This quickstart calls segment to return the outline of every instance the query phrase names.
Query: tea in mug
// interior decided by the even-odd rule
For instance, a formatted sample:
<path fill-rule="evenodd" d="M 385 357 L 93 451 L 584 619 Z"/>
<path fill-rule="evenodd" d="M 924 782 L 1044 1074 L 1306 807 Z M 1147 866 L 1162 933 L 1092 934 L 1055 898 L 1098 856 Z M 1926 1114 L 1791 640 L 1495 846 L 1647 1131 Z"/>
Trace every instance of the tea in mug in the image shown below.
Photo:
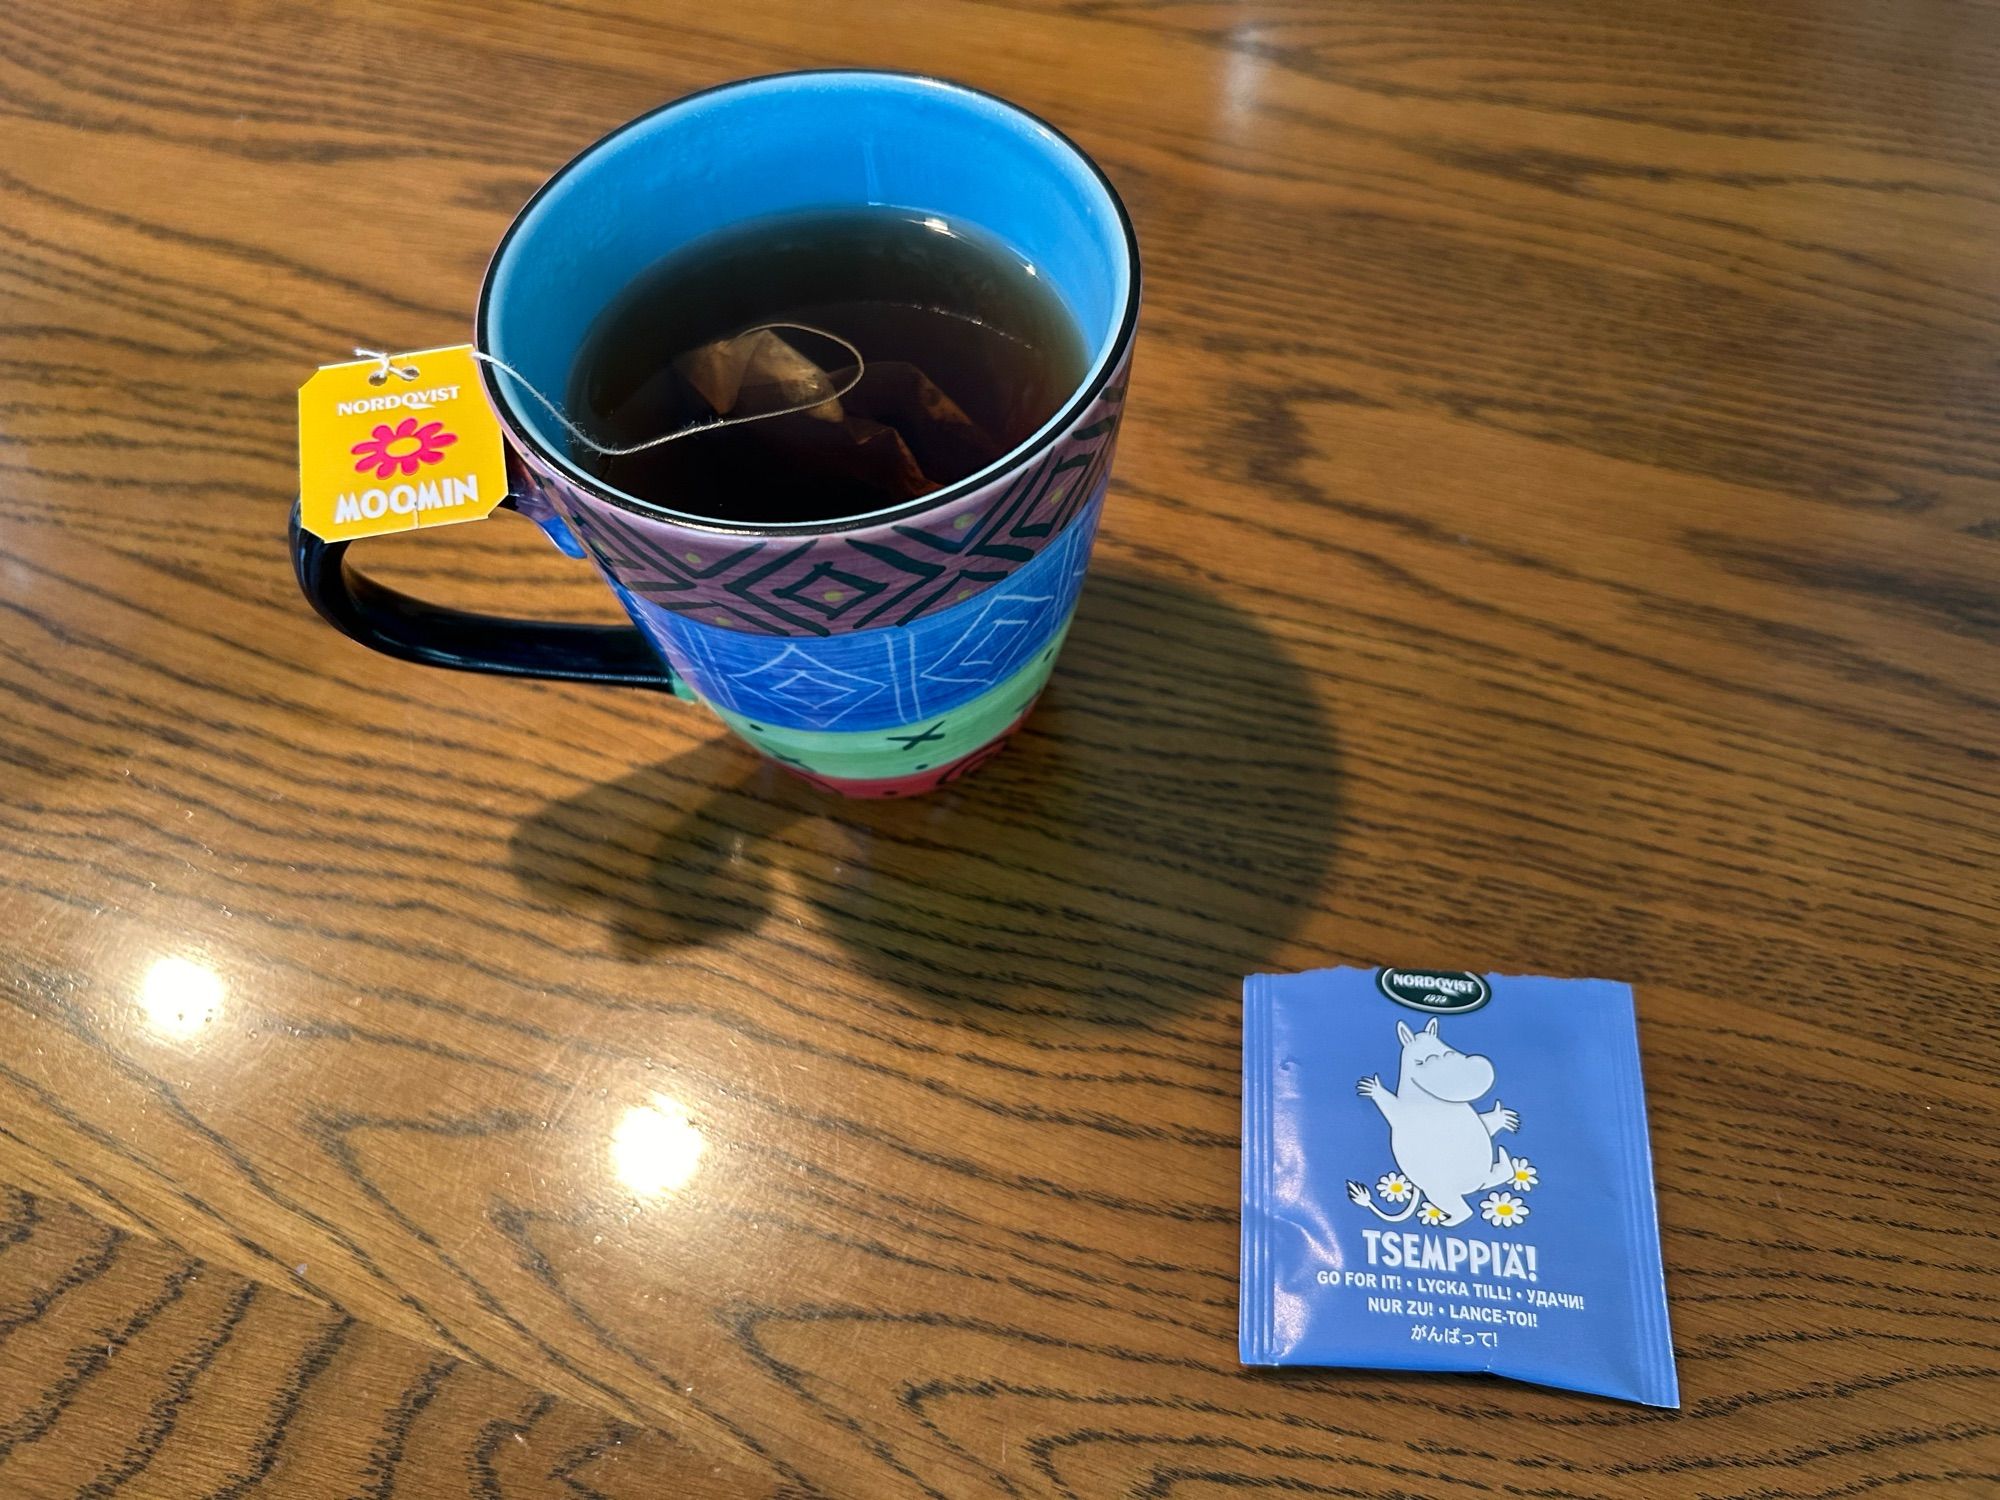
<path fill-rule="evenodd" d="M 1076 392 L 1088 365 L 1084 340 L 1065 304 L 1023 256 L 977 226 L 883 205 L 791 212 L 720 229 L 663 258 L 617 293 L 587 331 L 571 371 L 566 404 L 571 419 L 600 447 L 621 448 L 686 431 L 676 440 L 615 457 L 573 441 L 570 454 L 581 468 L 637 499 L 717 522 L 808 523 L 869 515 L 943 488 L 982 469 L 1025 441 Z"/>

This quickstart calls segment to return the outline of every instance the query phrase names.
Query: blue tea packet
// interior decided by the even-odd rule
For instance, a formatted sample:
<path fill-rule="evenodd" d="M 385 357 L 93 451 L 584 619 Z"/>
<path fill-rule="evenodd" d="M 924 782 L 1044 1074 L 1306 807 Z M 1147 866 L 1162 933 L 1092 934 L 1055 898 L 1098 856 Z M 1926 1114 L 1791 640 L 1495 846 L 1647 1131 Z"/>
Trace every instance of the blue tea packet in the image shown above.
<path fill-rule="evenodd" d="M 1390 967 L 1251 976 L 1244 987 L 1243 1193 L 1239 1355 L 1245 1364 L 1476 1371 L 1667 1407 L 1680 1405 L 1668 1323 L 1632 990 L 1621 983 Z"/>

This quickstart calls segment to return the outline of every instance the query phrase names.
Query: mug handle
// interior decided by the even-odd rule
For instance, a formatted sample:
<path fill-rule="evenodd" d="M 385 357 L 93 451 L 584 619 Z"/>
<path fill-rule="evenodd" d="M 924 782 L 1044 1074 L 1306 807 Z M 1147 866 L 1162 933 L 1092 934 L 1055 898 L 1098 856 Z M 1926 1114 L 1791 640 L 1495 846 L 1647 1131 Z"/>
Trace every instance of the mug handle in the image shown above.
<path fill-rule="evenodd" d="M 298 584 L 319 615 L 348 637 L 386 655 L 427 665 L 512 676 L 613 684 L 677 691 L 676 679 L 636 627 L 543 622 L 484 615 L 429 604 L 373 581 L 345 563 L 349 541 L 327 542 L 302 528 L 300 505 L 295 501 L 289 524 L 289 547 Z M 512 495 L 500 504 L 518 510 Z"/>

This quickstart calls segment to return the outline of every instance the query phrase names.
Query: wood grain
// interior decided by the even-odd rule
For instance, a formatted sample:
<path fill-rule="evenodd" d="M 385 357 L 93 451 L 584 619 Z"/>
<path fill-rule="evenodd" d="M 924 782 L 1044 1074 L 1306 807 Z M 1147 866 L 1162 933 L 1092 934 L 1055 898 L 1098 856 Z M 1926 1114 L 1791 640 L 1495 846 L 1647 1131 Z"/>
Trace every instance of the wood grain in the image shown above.
<path fill-rule="evenodd" d="M 435 3 L 346 7 L 18 2 L 0 9 L 0 931 L 0 1493 L 41 1496 L 1003 1496 L 1438 1495 L 1831 1497 L 2000 1493 L 2000 941 L 2000 408 L 2000 13 L 1976 4 L 1346 4 L 883 0 L 874 6 Z M 747 72 L 858 62 L 946 73 L 1015 98 L 1071 130 L 1121 185 L 1147 251 L 1148 306 L 1100 555 L 1055 686 L 1021 741 L 975 778 L 921 803 L 843 806 L 757 767 L 710 723 L 649 696 L 432 674 L 360 652 L 298 600 L 282 553 L 296 384 L 356 343 L 415 348 L 463 337 L 484 257 L 534 184 L 591 137 L 668 96 Z M 1238 980 L 1253 969 L 1386 960 L 1627 978 L 1637 985 L 1684 1410 L 1676 1415 L 1468 1378 L 1242 1370 L 1234 1363 Z M 371 551 L 376 571 L 450 601 L 603 618 L 599 586 L 506 519 Z"/>

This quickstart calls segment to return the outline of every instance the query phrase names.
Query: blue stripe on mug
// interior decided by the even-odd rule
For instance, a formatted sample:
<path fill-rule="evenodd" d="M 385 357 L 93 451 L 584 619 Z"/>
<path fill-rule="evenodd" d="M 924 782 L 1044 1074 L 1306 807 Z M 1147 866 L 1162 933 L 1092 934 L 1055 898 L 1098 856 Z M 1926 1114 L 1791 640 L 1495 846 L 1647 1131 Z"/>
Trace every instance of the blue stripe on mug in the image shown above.
<path fill-rule="evenodd" d="M 964 602 L 902 626 L 824 637 L 770 637 L 718 628 L 647 602 L 612 580 L 628 612 L 700 696 L 740 715 L 782 727 L 812 730 L 875 730 L 909 724 L 967 703 L 1006 679 L 1062 628 L 1078 599 L 1103 500 L 1102 479 L 1097 492 L 1061 537 L 1011 577 Z"/>

